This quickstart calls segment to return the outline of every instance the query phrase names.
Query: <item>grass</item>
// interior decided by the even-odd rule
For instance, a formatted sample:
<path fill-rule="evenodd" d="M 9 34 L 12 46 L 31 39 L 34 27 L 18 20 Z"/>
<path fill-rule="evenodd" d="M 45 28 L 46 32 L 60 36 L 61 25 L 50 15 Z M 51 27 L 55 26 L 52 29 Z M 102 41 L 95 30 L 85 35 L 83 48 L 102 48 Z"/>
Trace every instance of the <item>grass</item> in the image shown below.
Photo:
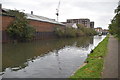
<path fill-rule="evenodd" d="M 101 78 L 101 73 L 103 69 L 104 57 L 105 56 L 107 52 L 107 48 L 108 40 L 109 37 L 108 36 L 101 42 L 100 42 L 98 46 L 94 49 L 92 53 L 89 54 L 87 59 L 86 60 L 88 63 L 84 66 L 76 71 L 74 75 L 70 76 L 70 78 Z"/>

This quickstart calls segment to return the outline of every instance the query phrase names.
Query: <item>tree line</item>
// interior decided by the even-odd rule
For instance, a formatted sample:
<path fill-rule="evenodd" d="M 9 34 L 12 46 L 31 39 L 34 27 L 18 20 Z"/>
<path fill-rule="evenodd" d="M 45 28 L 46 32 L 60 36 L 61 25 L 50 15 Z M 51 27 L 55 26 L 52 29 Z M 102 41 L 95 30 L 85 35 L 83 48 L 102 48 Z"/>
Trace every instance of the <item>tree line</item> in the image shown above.
<path fill-rule="evenodd" d="M 54 29 L 56 35 L 59 37 L 63 37 L 61 38 L 65 37 L 67 38 L 71 37 L 75 37 L 88 36 L 92 36 L 97 34 L 97 33 L 94 29 L 90 28 L 85 28 L 87 27 L 82 24 L 77 24 L 77 27 L 79 28 L 74 28 L 70 26 L 68 27 L 66 27 L 63 29 L 59 27 L 55 27 L 55 31 Z"/>
<path fill-rule="evenodd" d="M 109 24 L 109 31 L 111 34 L 117 36 L 120 40 L 120 5 L 117 5 L 119 6 L 115 9 L 114 13 L 115 11 L 115 15 L 113 19 L 111 20 L 111 24 Z"/>

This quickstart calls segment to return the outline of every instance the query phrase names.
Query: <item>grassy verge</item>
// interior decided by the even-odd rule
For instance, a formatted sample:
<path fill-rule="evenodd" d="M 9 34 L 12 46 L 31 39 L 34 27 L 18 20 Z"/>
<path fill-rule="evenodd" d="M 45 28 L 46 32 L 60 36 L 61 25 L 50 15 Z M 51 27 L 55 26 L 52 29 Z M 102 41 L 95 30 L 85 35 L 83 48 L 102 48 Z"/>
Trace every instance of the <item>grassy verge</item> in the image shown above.
<path fill-rule="evenodd" d="M 104 57 L 105 56 L 107 52 L 107 48 L 108 40 L 109 37 L 108 36 L 101 42 L 100 43 L 96 48 L 95 48 L 91 54 L 89 54 L 87 60 L 86 58 L 86 62 L 88 62 L 86 65 L 76 71 L 74 75 L 70 76 L 70 78 L 101 78 L 101 73 L 103 69 Z"/>

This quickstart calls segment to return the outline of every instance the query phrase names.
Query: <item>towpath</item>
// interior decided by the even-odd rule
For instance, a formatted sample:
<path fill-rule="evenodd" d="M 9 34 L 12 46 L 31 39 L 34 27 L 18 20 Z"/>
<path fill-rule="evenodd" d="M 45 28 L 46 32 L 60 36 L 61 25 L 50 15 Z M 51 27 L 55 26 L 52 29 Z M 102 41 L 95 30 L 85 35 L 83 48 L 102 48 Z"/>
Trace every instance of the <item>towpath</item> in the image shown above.
<path fill-rule="evenodd" d="M 118 54 L 118 50 L 120 50 L 118 46 L 119 44 L 117 43 L 119 43 L 117 39 L 112 36 L 109 37 L 108 48 L 108 52 L 105 58 L 104 66 L 102 76 L 102 78 L 118 78 L 119 75 L 118 74 L 119 71 L 118 70 L 119 66 L 118 68 L 118 56 L 120 58 Z"/>

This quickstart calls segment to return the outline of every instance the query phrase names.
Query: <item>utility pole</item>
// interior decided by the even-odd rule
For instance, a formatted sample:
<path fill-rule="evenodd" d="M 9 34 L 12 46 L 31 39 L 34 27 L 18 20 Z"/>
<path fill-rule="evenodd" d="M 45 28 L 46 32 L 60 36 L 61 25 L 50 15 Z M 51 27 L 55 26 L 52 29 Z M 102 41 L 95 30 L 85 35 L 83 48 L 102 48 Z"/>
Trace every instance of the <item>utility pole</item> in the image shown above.
<path fill-rule="evenodd" d="M 60 4 L 60 0 L 59 1 L 58 6 L 56 10 L 57 12 L 56 11 L 57 18 L 57 22 L 59 18 L 59 10 Z"/>

